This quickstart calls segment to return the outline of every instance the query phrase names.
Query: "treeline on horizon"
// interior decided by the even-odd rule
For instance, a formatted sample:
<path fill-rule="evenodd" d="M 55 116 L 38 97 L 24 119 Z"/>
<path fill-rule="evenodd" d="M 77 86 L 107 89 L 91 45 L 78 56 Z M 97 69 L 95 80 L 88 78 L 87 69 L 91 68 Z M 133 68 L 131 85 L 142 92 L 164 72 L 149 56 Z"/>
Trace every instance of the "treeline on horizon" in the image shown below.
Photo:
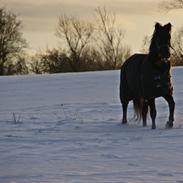
<path fill-rule="evenodd" d="M 28 55 L 25 50 L 28 46 L 27 41 L 23 38 L 22 27 L 22 23 L 14 13 L 4 8 L 0 8 L 0 75 L 8 75 L 27 74 L 34 73 L 36 74 L 51 73 L 77 72 L 103 70 L 112 70 L 119 69 L 126 59 L 132 54 L 130 46 L 124 43 L 125 31 L 116 25 L 116 17 L 114 13 L 110 13 L 104 8 L 96 8 L 95 24 L 91 22 L 72 16 L 64 14 L 59 17 L 57 27 L 55 31 L 60 44 L 59 48 L 47 49 L 43 52 L 38 52 L 31 56 Z M 178 28 L 172 37 L 172 47 L 174 48 L 172 51 L 172 65 L 176 66 L 183 65 L 183 47 L 182 43 L 183 35 L 183 28 Z M 148 53 L 148 49 L 150 40 L 150 36 L 146 36 L 142 42 L 141 52 Z"/>

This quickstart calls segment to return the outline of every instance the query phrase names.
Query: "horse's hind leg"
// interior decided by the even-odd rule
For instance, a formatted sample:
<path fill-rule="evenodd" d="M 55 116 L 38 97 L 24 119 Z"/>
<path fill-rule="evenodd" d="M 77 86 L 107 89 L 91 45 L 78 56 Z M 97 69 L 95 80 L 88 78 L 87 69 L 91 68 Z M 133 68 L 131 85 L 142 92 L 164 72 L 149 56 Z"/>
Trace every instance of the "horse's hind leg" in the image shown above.
<path fill-rule="evenodd" d="M 175 103 L 172 95 L 166 95 L 168 96 L 163 96 L 168 103 L 169 107 L 169 119 L 166 125 L 167 128 L 172 128 L 173 127 L 174 115 Z"/>
<path fill-rule="evenodd" d="M 128 103 L 130 102 L 123 102 L 122 105 L 122 114 L 123 112 L 122 120 L 122 124 L 126 124 L 127 122 L 127 111 Z"/>
<path fill-rule="evenodd" d="M 155 103 L 155 99 L 150 99 L 149 102 L 150 111 L 150 115 L 152 120 L 152 129 L 155 129 L 156 127 L 155 121 L 156 115 L 156 110 Z"/>
<path fill-rule="evenodd" d="M 143 125 L 144 127 L 147 126 L 147 120 L 148 106 L 148 102 L 146 101 L 144 101 L 142 111 L 142 115 Z"/>

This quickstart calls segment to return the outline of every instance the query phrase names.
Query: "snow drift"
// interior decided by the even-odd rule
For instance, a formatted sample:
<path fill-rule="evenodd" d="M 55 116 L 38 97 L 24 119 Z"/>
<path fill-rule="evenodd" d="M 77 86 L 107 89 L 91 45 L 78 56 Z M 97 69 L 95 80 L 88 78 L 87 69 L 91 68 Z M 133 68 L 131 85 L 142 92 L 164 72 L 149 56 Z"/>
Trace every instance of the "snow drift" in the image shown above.
<path fill-rule="evenodd" d="M 183 115 L 182 111 L 183 105 L 183 87 L 182 82 L 183 72 L 183 68 L 173 68 L 173 76 L 174 94 L 176 105 L 175 124 L 173 129 L 165 129 L 165 125 L 168 115 L 168 107 L 166 102 L 160 98 L 156 100 L 157 108 L 157 130 L 151 130 L 151 122 L 149 117 L 148 126 L 144 128 L 141 124 L 133 120 L 133 114 L 132 105 L 129 106 L 128 114 L 129 120 L 128 125 L 121 126 L 121 106 L 119 100 L 119 71 L 113 71 L 59 74 L 51 75 L 29 76 L 0 77 L 0 99 L 1 103 L 0 108 L 0 183 L 7 183 L 87 183 L 126 183 L 130 182 L 137 183 L 170 182 L 183 183 L 183 130 L 182 121 Z"/>

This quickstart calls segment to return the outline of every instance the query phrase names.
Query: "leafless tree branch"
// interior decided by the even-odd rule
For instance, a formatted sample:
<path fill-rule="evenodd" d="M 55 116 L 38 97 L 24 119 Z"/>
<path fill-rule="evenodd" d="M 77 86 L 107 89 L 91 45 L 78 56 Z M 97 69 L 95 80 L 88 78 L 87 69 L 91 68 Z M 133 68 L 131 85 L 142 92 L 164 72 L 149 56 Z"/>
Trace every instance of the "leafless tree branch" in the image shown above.
<path fill-rule="evenodd" d="M 164 1 L 160 3 L 160 8 L 161 8 L 165 10 L 180 9 L 182 9 L 183 7 L 183 0 L 164 0 Z"/>
<path fill-rule="evenodd" d="M 59 19 L 58 26 L 56 31 L 56 35 L 62 40 L 64 40 L 67 46 L 68 53 L 73 56 L 72 57 L 71 64 L 75 67 L 75 71 L 80 58 L 80 57 L 82 53 L 85 48 L 90 42 L 90 40 L 94 31 L 94 29 L 93 25 L 77 18 L 73 16 L 68 16 L 64 14 L 65 15 L 60 16 Z"/>
<path fill-rule="evenodd" d="M 118 65 L 118 62 L 122 62 L 119 57 L 120 53 L 123 52 L 123 45 L 124 31 L 121 29 L 116 28 L 116 15 L 113 13 L 108 13 L 106 9 L 104 8 L 100 8 L 100 7 L 96 9 L 96 10 L 98 26 L 98 30 L 99 34 L 98 40 L 100 40 L 100 48 L 103 55 L 107 62 L 108 62 L 112 65 L 113 69 L 116 69 Z"/>

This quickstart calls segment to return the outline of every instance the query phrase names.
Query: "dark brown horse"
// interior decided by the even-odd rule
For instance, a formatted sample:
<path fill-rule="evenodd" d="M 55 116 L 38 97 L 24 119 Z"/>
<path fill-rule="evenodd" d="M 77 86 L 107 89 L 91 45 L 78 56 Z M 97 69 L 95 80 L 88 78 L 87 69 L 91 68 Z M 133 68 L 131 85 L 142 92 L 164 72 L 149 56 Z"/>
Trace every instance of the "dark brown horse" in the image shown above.
<path fill-rule="evenodd" d="M 167 128 L 173 128 L 175 102 L 172 95 L 173 89 L 171 82 L 171 73 L 170 75 L 171 64 L 169 58 L 170 58 L 171 38 L 171 24 L 169 23 L 163 26 L 156 22 L 154 32 L 151 41 L 148 54 L 135 54 L 133 55 L 125 61 L 121 68 L 120 89 L 120 99 L 121 99 L 123 115 L 122 120 L 122 124 L 127 123 L 127 107 L 130 100 L 133 100 L 135 113 L 139 119 L 143 119 L 143 126 L 146 126 L 146 121 L 148 110 L 150 108 L 150 114 L 152 121 L 152 129 L 156 128 L 155 120 L 156 116 L 155 98 L 162 96 L 168 103 L 169 107 L 169 118 L 166 124 Z"/>

